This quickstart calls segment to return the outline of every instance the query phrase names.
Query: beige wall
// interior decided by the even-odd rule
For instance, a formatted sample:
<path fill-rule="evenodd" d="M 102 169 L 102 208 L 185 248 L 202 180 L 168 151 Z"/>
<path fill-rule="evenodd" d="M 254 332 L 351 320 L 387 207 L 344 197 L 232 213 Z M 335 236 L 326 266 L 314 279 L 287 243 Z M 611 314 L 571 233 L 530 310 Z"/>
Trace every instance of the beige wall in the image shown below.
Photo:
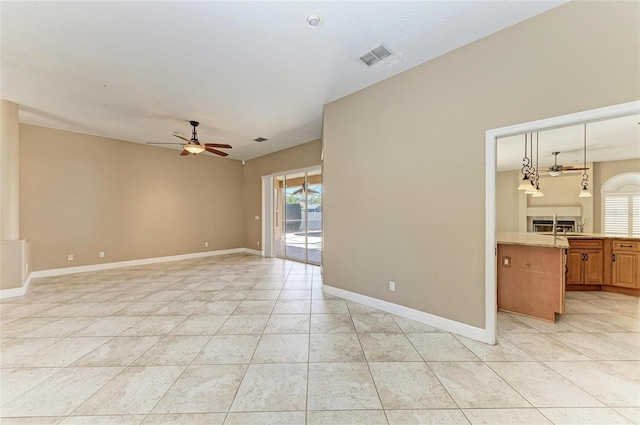
<path fill-rule="evenodd" d="M 582 175 L 580 171 L 573 173 L 565 173 L 561 176 L 555 177 L 551 177 L 547 175 L 540 177 L 540 187 L 545 196 L 541 197 L 535 197 L 528 196 L 528 207 L 535 207 L 558 206 L 581 206 L 582 198 L 579 198 L 579 194 L 582 188 L 581 184 L 582 180 Z M 592 164 L 586 166 L 593 168 Z M 590 187 L 592 193 L 594 188 Z"/>
<path fill-rule="evenodd" d="M 520 171 L 510 171 L 497 173 L 496 178 L 496 216 L 497 230 L 500 232 L 518 232 L 518 216 L 519 210 L 518 206 L 519 198 L 519 192 L 517 189 L 520 179 Z"/>
<path fill-rule="evenodd" d="M 27 125 L 20 125 L 20 235 L 32 243 L 32 270 L 40 270 L 174 255 L 212 250 L 239 248 L 243 246 L 244 238 L 242 166 L 240 162 L 206 155 L 182 157 L 174 150 Z M 74 253 L 74 261 L 66 261 L 69 253 Z M 98 258 L 99 251 L 105 251 L 105 258 Z"/>
<path fill-rule="evenodd" d="M 18 104 L 4 100 L 0 100 L 0 222 L 0 240 L 19 240 L 19 135 Z"/>
<path fill-rule="evenodd" d="M 324 120 L 324 221 L 325 225 L 324 280 L 326 284 L 484 328 L 484 206 L 485 132 L 490 129 L 637 100 L 640 96 L 640 2 L 571 2 L 325 106 Z M 396 280 L 396 292 L 388 292 L 388 280 Z"/>
<path fill-rule="evenodd" d="M 618 174 L 626 172 L 640 172 L 640 159 L 629 159 L 631 160 L 614 161 L 594 164 L 593 177 L 593 188 L 592 192 L 594 196 L 593 202 L 594 208 L 594 233 L 600 233 L 603 231 L 602 216 L 602 202 L 601 189 L 608 179 Z"/>
<path fill-rule="evenodd" d="M 322 140 L 317 140 L 247 161 L 243 171 L 244 192 L 245 244 L 246 248 L 262 250 L 262 176 L 298 169 L 319 166 L 321 162 Z M 259 216 L 260 220 L 255 220 L 255 216 Z"/>

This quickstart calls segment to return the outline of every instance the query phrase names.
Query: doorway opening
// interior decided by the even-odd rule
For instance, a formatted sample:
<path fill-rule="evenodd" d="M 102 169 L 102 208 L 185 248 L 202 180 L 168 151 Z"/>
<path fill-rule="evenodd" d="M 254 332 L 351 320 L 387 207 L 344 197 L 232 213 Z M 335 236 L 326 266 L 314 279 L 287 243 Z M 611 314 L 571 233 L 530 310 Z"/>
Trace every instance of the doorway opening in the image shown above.
<path fill-rule="evenodd" d="M 485 182 L 485 334 L 482 341 L 491 344 L 496 344 L 497 306 L 497 266 L 496 262 L 497 248 L 497 230 L 496 213 L 497 209 L 496 200 L 497 144 L 499 138 L 562 127 L 626 116 L 640 114 L 640 102 L 636 101 L 623 104 L 586 111 L 505 127 L 490 130 L 486 131 L 485 160 L 486 167 Z"/>
<path fill-rule="evenodd" d="M 271 243 L 273 256 L 315 265 L 320 265 L 322 261 L 322 248 L 323 244 L 322 225 L 322 201 L 323 197 L 322 176 L 319 168 L 285 173 L 273 176 L 270 180 L 272 189 L 272 231 L 273 239 Z"/>

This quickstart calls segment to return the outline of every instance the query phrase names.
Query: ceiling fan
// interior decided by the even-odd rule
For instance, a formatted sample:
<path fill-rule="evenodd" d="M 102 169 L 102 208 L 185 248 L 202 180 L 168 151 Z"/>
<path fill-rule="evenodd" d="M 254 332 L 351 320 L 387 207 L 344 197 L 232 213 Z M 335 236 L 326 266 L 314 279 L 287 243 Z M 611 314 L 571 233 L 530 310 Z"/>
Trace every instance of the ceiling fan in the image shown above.
<path fill-rule="evenodd" d="M 576 171 L 587 170 L 590 168 L 583 167 L 565 166 L 557 164 L 557 157 L 560 152 L 552 152 L 555 158 L 554 164 L 548 168 L 548 172 L 550 176 L 555 177 L 562 175 L 564 171 Z"/>
<path fill-rule="evenodd" d="M 306 188 L 306 184 L 304 183 L 302 183 L 301 188 L 296 190 L 292 194 L 296 195 L 303 194 L 308 194 L 312 195 L 314 194 L 318 194 L 321 193 L 311 188 Z"/>
<path fill-rule="evenodd" d="M 180 154 L 180 156 L 185 156 L 191 154 L 195 155 L 205 151 L 224 157 L 229 155 L 227 153 L 214 148 L 225 148 L 230 149 L 233 147 L 227 144 L 207 143 L 201 144 L 198 139 L 196 127 L 200 124 L 196 121 L 190 121 L 190 123 L 193 128 L 191 140 L 184 137 L 179 133 L 172 133 L 172 135 L 183 140 L 188 143 L 170 142 L 149 142 L 146 144 L 179 144 L 183 146 L 183 150 Z"/>

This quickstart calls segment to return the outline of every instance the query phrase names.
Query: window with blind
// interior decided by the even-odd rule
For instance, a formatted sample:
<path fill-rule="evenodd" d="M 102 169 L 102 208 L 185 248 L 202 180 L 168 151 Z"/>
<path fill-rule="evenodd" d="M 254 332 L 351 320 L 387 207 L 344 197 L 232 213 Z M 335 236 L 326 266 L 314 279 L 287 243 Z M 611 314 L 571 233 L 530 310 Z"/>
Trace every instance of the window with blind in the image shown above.
<path fill-rule="evenodd" d="M 608 179 L 603 185 L 601 190 L 602 196 L 602 216 L 603 230 L 605 234 L 615 236 L 621 236 L 640 237 L 640 172 L 626 172 L 614 176 Z"/>
<path fill-rule="evenodd" d="M 631 194 L 627 195 L 619 194 L 604 194 L 604 232 L 608 235 L 614 235 L 640 237 L 640 195 Z"/>

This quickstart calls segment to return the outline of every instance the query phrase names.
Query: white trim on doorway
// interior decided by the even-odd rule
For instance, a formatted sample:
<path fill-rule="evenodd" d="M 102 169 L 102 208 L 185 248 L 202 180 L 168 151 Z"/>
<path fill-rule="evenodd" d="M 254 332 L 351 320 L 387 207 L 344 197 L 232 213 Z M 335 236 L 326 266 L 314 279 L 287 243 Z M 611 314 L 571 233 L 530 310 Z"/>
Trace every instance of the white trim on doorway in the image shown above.
<path fill-rule="evenodd" d="M 486 131 L 486 141 L 485 160 L 486 168 L 485 185 L 485 305 L 485 333 L 481 341 L 491 344 L 496 344 L 497 303 L 496 236 L 496 175 L 497 167 L 496 162 L 497 138 L 567 126 L 637 114 L 640 114 L 640 100 L 627 103 L 559 116 L 490 130 Z"/>

